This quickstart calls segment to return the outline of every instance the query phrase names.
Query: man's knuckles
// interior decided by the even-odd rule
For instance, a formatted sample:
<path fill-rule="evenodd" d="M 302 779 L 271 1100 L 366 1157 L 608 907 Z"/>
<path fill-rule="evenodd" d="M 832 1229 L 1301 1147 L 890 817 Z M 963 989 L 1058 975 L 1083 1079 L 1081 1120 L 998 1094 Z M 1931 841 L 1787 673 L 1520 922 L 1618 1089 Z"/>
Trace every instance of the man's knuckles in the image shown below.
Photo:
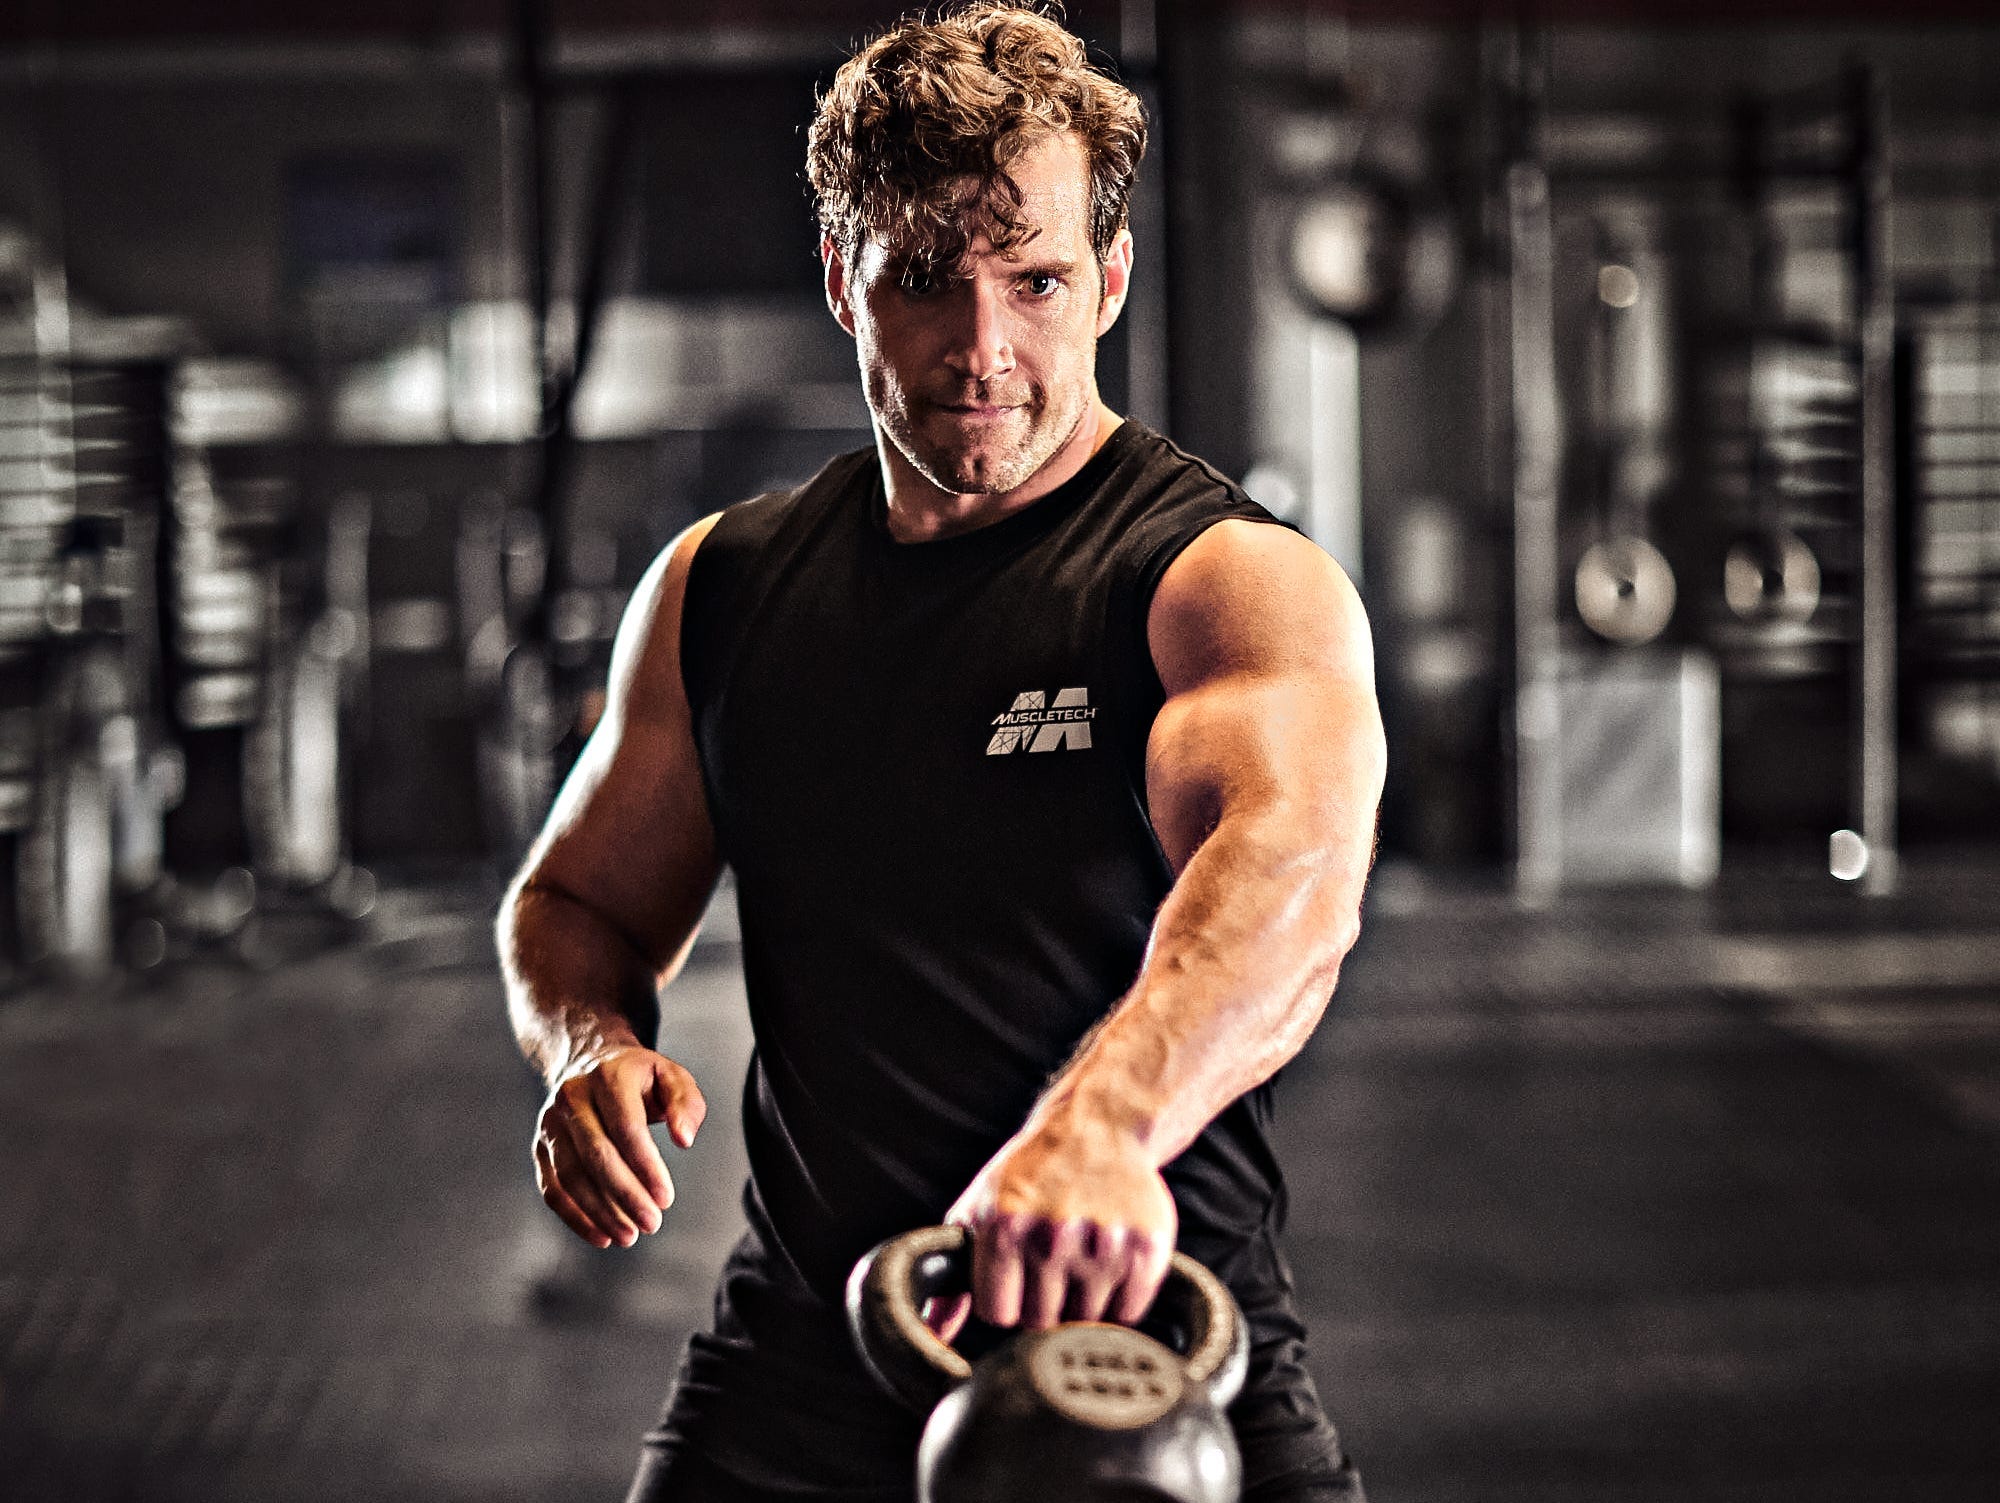
<path fill-rule="evenodd" d="M 1132 1284 L 1144 1285 L 1149 1276 L 1153 1238 L 1131 1227 L 1072 1219 L 1057 1220 L 1020 1213 L 996 1211 L 967 1219 L 975 1235 L 974 1280 L 975 1305 L 980 1318 L 996 1325 L 1044 1328 L 1063 1318 L 1098 1319 L 1123 1302 L 1119 1296 Z"/>

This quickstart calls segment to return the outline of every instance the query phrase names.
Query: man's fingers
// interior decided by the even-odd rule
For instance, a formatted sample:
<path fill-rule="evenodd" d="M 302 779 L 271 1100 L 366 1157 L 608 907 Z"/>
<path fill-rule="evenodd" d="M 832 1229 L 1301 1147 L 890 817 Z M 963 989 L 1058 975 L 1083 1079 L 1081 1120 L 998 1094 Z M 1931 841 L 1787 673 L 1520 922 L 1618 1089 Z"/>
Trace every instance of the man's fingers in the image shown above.
<path fill-rule="evenodd" d="M 1077 1231 L 1073 1225 L 1054 1226 L 1044 1222 L 1034 1227 L 1026 1239 L 1021 1324 L 1030 1329 L 1047 1329 L 1061 1320 L 1068 1291 L 1073 1259 L 1077 1249 Z"/>
<path fill-rule="evenodd" d="M 558 1189 L 568 1196 L 581 1211 L 611 1243 L 628 1246 L 637 1239 L 637 1231 L 628 1220 L 614 1210 L 591 1180 L 587 1172 L 573 1155 L 553 1155 L 558 1165 L 555 1180 Z"/>
<path fill-rule="evenodd" d="M 1129 1256 L 1126 1233 L 1089 1224 L 1082 1230 L 1079 1253 L 1071 1272 L 1069 1294 L 1063 1318 L 1087 1321 L 1102 1320 L 1126 1273 Z"/>
<path fill-rule="evenodd" d="M 971 1305 L 980 1318 L 994 1325 L 1046 1329 L 1064 1319 L 1136 1322 L 1147 1312 L 1169 1268 L 1172 1244 L 1125 1228 L 1108 1228 L 1085 1222 L 1025 1221 L 1001 1214 L 975 1227 Z"/>
<path fill-rule="evenodd" d="M 600 1229 L 561 1186 L 553 1168 L 552 1157 L 545 1141 L 537 1141 L 535 1152 L 538 1188 L 546 1204 L 574 1233 L 593 1246 L 602 1249 L 611 1246 L 611 1237 Z"/>
<path fill-rule="evenodd" d="M 651 1120 L 664 1121 L 675 1144 L 684 1149 L 691 1147 L 706 1115 L 705 1099 L 692 1075 L 676 1062 L 663 1056 L 655 1056 L 653 1079 L 649 1088 L 647 1104 Z"/>
<path fill-rule="evenodd" d="M 1024 1274 L 1019 1233 L 1007 1217 L 999 1216 L 974 1228 L 973 1283 L 973 1308 L 982 1320 L 999 1327 L 1011 1327 L 1020 1321 Z"/>
<path fill-rule="evenodd" d="M 628 1163 L 622 1147 L 613 1140 L 591 1101 L 578 1102 L 566 1126 L 572 1147 L 581 1155 L 598 1191 L 638 1230 L 654 1232 L 661 1223 L 659 1204 Z M 658 1163 L 657 1152 L 642 1125 L 638 1131 Z M 659 1164 L 659 1174 L 664 1178 L 664 1164 Z"/>
<path fill-rule="evenodd" d="M 567 1193 L 591 1220 L 615 1242 L 629 1246 L 638 1236 L 638 1226 L 606 1191 L 598 1176 L 600 1157 L 591 1156 L 578 1141 L 580 1131 L 572 1124 L 567 1124 L 553 1136 L 550 1153 L 558 1186 Z M 595 1134 L 597 1142 L 603 1144 L 602 1134 Z"/>
<path fill-rule="evenodd" d="M 1129 1270 L 1110 1305 L 1112 1318 L 1119 1323 L 1133 1325 L 1142 1319 L 1151 1306 L 1170 1266 L 1172 1245 L 1135 1234 L 1128 1245 Z"/>
<path fill-rule="evenodd" d="M 634 1178 L 650 1205 L 634 1209 L 653 1212 L 651 1221 L 635 1216 L 649 1231 L 658 1229 L 657 1213 L 671 1206 L 674 1194 L 671 1178 L 648 1126 L 643 1099 L 624 1095 L 601 1079 L 592 1102 L 603 1131 L 625 1167 Z"/>

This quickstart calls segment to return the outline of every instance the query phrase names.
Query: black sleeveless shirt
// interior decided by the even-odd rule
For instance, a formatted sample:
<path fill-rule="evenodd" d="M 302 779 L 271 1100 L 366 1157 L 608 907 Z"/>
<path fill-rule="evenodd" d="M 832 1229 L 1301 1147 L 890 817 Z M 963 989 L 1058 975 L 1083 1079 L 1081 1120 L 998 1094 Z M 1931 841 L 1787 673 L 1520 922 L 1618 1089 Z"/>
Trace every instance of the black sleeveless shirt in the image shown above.
<path fill-rule="evenodd" d="M 1147 735 L 1164 698 L 1145 635 L 1152 593 L 1169 564 L 1205 528 L 1224 518 L 1275 520 L 1221 475 L 1136 422 L 1127 420 L 1065 486 L 997 523 L 937 541 L 900 545 L 889 535 L 878 458 L 871 448 L 834 459 L 806 485 L 728 508 L 701 544 L 687 580 L 680 645 L 701 770 L 720 848 L 736 877 L 755 1050 L 743 1110 L 753 1181 L 746 1201 L 775 1279 L 795 1279 L 819 1301 L 837 1306 L 847 1270 L 876 1241 L 937 1220 L 1008 1137 L 1081 1040 L 1131 986 L 1172 874 L 1148 819 L 1143 770 Z M 1284 1186 L 1266 1140 L 1268 1086 L 1232 1104 L 1165 1173 L 1181 1214 L 1181 1246 L 1212 1263 L 1280 1218 Z"/>

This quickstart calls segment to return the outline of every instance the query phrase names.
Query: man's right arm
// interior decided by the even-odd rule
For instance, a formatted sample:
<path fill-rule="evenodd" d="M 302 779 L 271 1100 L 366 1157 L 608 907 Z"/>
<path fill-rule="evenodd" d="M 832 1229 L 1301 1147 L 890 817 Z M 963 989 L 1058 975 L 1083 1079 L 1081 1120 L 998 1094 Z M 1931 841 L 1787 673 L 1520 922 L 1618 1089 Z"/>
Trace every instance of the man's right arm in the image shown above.
<path fill-rule="evenodd" d="M 706 1112 L 703 1097 L 689 1073 L 649 1047 L 658 1014 L 657 993 L 683 964 L 721 866 L 699 771 L 679 655 L 681 609 L 691 560 L 715 518 L 689 528 L 654 561 L 629 604 L 614 648 L 604 714 L 558 796 L 546 825 L 500 908 L 497 936 L 511 1019 L 522 1050 L 551 1088 L 537 1123 L 534 1148 L 537 1180 L 546 1203 L 580 1236 L 601 1248 L 657 1230 L 673 1185 L 647 1124 L 664 1120 L 675 1143 L 688 1147 Z"/>

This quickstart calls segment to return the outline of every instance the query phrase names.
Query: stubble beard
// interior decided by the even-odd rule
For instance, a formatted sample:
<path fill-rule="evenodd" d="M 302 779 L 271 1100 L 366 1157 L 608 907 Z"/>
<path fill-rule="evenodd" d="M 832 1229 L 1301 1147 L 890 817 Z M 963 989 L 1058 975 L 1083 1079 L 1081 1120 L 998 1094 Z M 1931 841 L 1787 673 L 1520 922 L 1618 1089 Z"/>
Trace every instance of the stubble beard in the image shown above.
<path fill-rule="evenodd" d="M 992 439 L 958 448 L 927 441 L 920 431 L 925 403 L 919 398 L 914 419 L 909 400 L 885 390 L 870 393 L 872 407 L 882 430 L 917 472 L 933 485 L 950 494 L 1004 494 L 1023 487 L 1070 441 L 1090 406 L 1083 391 L 1061 409 L 1048 407 L 1045 393 L 1030 392 L 1018 418 L 1002 420 L 1019 430 L 1007 441 L 995 444 Z"/>

